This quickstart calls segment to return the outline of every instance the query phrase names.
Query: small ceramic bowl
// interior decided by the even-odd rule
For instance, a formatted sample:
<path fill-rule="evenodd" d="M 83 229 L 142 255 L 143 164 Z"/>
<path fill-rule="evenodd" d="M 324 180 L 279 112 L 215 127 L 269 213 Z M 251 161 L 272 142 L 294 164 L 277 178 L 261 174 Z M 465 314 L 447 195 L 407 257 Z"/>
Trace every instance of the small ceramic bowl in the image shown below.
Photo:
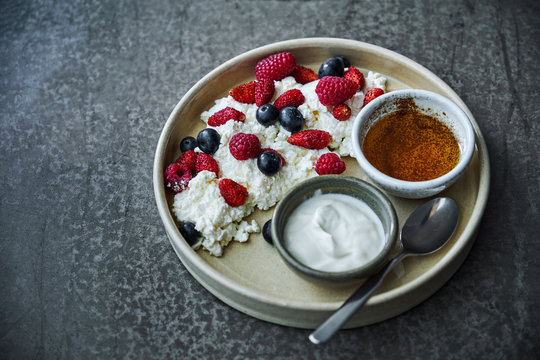
<path fill-rule="evenodd" d="M 333 175 L 326 175 L 309 179 L 299 184 L 289 191 L 279 203 L 274 212 L 271 230 L 274 244 L 286 264 L 300 275 L 312 280 L 323 282 L 338 282 L 343 283 L 365 278 L 377 272 L 387 261 L 396 244 L 398 232 L 398 222 L 395 210 L 389 199 L 379 190 L 372 185 L 359 179 L 352 177 Z M 355 197 L 363 201 L 373 210 L 380 220 L 383 226 L 384 236 L 384 245 L 382 249 L 374 259 L 349 271 L 339 272 L 328 272 L 314 269 L 297 260 L 288 250 L 284 241 L 284 231 L 288 218 L 295 208 L 307 199 L 314 196 L 318 190 L 323 194 L 332 193 L 344 194 Z"/>
<path fill-rule="evenodd" d="M 354 121 L 352 133 L 353 151 L 360 166 L 370 179 L 388 193 L 401 197 L 414 199 L 430 197 L 444 190 L 455 182 L 463 173 L 472 159 L 475 147 L 475 134 L 469 118 L 459 106 L 445 97 L 430 91 L 411 89 L 390 92 L 383 95 L 370 102 L 366 107 L 362 109 Z M 405 181 L 387 175 L 375 168 L 366 158 L 362 150 L 365 137 L 372 125 L 382 116 L 397 110 L 399 104 L 402 99 L 412 99 L 420 112 L 433 116 L 444 123 L 447 127 L 451 129 L 458 143 L 460 150 L 460 158 L 456 166 L 449 172 L 435 179 L 424 181 Z"/>

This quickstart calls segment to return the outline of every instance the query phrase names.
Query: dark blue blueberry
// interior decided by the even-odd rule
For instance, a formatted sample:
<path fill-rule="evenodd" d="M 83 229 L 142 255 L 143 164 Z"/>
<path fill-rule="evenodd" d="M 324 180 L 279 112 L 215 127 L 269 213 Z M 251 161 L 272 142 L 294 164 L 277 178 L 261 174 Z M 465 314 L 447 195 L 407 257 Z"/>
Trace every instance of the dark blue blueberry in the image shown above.
<path fill-rule="evenodd" d="M 185 152 L 189 150 L 193 150 L 198 146 L 197 141 L 194 137 L 189 136 L 182 139 L 182 141 L 180 143 L 180 148 L 181 152 Z"/>
<path fill-rule="evenodd" d="M 268 176 L 272 175 L 276 173 L 281 169 L 282 165 L 282 161 L 280 157 L 273 151 L 265 151 L 258 156 L 257 161 L 257 165 L 260 171 L 264 174 Z"/>
<path fill-rule="evenodd" d="M 320 79 L 326 76 L 335 76 L 342 77 L 344 73 L 344 68 L 345 66 L 342 60 L 338 57 L 332 57 L 325 61 L 320 67 L 318 73 L 318 78 Z"/>
<path fill-rule="evenodd" d="M 273 242 L 271 234 L 271 224 L 272 220 L 268 220 L 264 225 L 262 231 L 263 237 L 269 244 L 273 245 Z"/>
<path fill-rule="evenodd" d="M 197 241 L 200 235 L 200 233 L 195 229 L 195 225 L 193 223 L 189 222 L 184 222 L 180 227 L 180 231 L 182 235 L 190 246 L 194 245 Z"/>
<path fill-rule="evenodd" d="M 279 115 L 279 111 L 274 105 L 270 104 L 262 104 L 257 110 L 256 114 L 256 118 L 259 123 L 264 126 L 268 126 L 274 123 L 277 119 Z"/>
<path fill-rule="evenodd" d="M 345 68 L 349 68 L 351 65 L 350 61 L 345 57 L 343 56 L 337 56 L 337 58 L 341 59 L 343 63 Z"/>
<path fill-rule="evenodd" d="M 215 153 L 219 147 L 220 143 L 220 137 L 219 133 L 215 130 L 211 128 L 207 128 L 198 133 L 197 142 L 200 149 L 207 154 L 211 155 Z"/>
<path fill-rule="evenodd" d="M 302 129 L 304 122 L 304 118 L 300 111 L 295 107 L 287 107 L 282 109 L 279 113 L 279 121 L 281 126 L 292 133 L 298 132 Z"/>

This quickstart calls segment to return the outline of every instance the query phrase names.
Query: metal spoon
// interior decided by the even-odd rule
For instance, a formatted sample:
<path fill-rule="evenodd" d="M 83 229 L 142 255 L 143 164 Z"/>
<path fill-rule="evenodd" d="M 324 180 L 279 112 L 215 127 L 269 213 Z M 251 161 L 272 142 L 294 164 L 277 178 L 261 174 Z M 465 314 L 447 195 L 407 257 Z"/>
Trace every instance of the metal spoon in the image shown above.
<path fill-rule="evenodd" d="M 422 255 L 429 254 L 438 250 L 445 244 L 452 235 L 457 225 L 459 214 L 458 206 L 453 199 L 446 197 L 431 200 L 418 208 L 410 215 L 401 231 L 400 240 L 402 251 L 381 270 L 370 278 L 332 315 L 309 336 L 310 341 L 315 344 L 323 343 L 331 338 L 367 301 L 382 282 L 391 269 L 405 257 L 409 255 Z"/>

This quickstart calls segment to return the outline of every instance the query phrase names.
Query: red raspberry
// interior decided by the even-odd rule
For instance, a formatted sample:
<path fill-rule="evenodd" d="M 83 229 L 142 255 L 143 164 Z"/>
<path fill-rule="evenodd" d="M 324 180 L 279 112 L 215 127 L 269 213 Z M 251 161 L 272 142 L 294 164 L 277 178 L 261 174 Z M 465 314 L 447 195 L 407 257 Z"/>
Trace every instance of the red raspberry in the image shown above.
<path fill-rule="evenodd" d="M 344 102 L 352 97 L 358 89 L 358 84 L 351 80 L 334 76 L 324 76 L 317 84 L 315 91 L 321 103 L 326 106 L 335 106 Z"/>
<path fill-rule="evenodd" d="M 196 168 L 196 172 L 198 173 L 204 170 L 210 171 L 215 173 L 217 178 L 219 175 L 219 166 L 216 160 L 211 156 L 205 153 L 200 153 L 197 155 Z"/>
<path fill-rule="evenodd" d="M 193 150 L 189 150 L 185 152 L 176 160 L 176 163 L 185 165 L 188 170 L 192 172 L 196 170 L 197 153 Z"/>
<path fill-rule="evenodd" d="M 230 138 L 229 145 L 229 149 L 234 158 L 238 160 L 245 160 L 253 158 L 257 158 L 261 151 L 261 145 L 259 140 L 257 136 L 253 134 L 237 133 Z"/>
<path fill-rule="evenodd" d="M 182 164 L 176 162 L 169 165 L 165 171 L 164 175 L 166 182 L 166 186 L 170 188 L 177 193 L 181 192 L 187 188 L 190 181 L 192 177 L 191 171 L 183 164 Z"/>
<path fill-rule="evenodd" d="M 255 89 L 255 102 L 258 108 L 264 104 L 269 103 L 274 95 L 275 89 L 274 81 L 269 79 L 262 79 L 257 81 Z"/>
<path fill-rule="evenodd" d="M 167 167 L 164 173 L 165 179 L 167 180 L 171 179 L 171 180 L 181 176 L 184 172 L 189 171 L 185 164 L 174 162 Z"/>
<path fill-rule="evenodd" d="M 297 89 L 292 89 L 285 92 L 276 99 L 273 105 L 279 110 L 280 110 L 286 107 L 297 107 L 303 104 L 305 100 L 305 98 L 301 91 Z"/>
<path fill-rule="evenodd" d="M 242 103 L 246 103 L 250 104 L 255 102 L 255 90 L 256 82 L 252 81 L 245 84 L 240 85 L 234 88 L 229 91 L 229 95 L 235 100 Z"/>
<path fill-rule="evenodd" d="M 247 189 L 243 186 L 230 179 L 221 179 L 218 185 L 220 193 L 223 197 L 228 205 L 235 207 L 243 205 L 246 201 L 249 195 Z"/>
<path fill-rule="evenodd" d="M 370 90 L 365 94 L 363 106 L 365 106 L 370 102 L 376 98 L 384 94 L 384 92 L 382 89 L 378 88 L 374 88 Z"/>
<path fill-rule="evenodd" d="M 336 106 L 333 108 L 333 115 L 336 119 L 340 121 L 344 121 L 349 119 L 351 115 L 351 110 L 349 106 L 345 104 L 341 104 Z"/>
<path fill-rule="evenodd" d="M 295 79 L 297 83 L 304 84 L 317 80 L 318 80 L 318 75 L 312 70 L 308 68 L 301 66 L 297 65 L 294 70 L 291 74 Z"/>
<path fill-rule="evenodd" d="M 365 79 L 363 73 L 361 72 L 356 68 L 352 66 L 348 68 L 347 72 L 345 72 L 344 77 L 345 78 L 353 81 L 358 84 L 358 88 L 361 89 L 365 84 Z"/>
<path fill-rule="evenodd" d="M 286 163 L 284 157 L 276 150 L 269 148 L 263 148 L 265 149 L 261 149 L 261 153 L 267 151 L 273 151 L 275 153 L 281 158 L 282 162 L 282 166 L 285 166 Z"/>
<path fill-rule="evenodd" d="M 180 177 L 180 178 L 178 182 L 175 185 L 173 190 L 176 192 L 180 192 L 188 188 L 189 183 L 192 178 L 192 176 L 191 172 L 187 171 Z M 179 190 L 178 191 L 174 190 L 178 187 Z"/>
<path fill-rule="evenodd" d="M 322 149 L 326 147 L 331 141 L 331 136 L 328 132 L 321 130 L 305 130 L 294 134 L 289 137 L 288 142 L 293 145 L 300 146 L 309 149 Z"/>
<path fill-rule="evenodd" d="M 315 166 L 315 170 L 319 175 L 334 174 L 339 174 L 343 173 L 346 169 L 346 165 L 337 154 L 333 153 L 325 153 L 319 158 Z"/>
<path fill-rule="evenodd" d="M 288 52 L 281 52 L 283 53 L 274 54 L 258 62 L 255 68 L 255 74 L 258 81 L 265 78 L 273 80 L 281 80 L 290 74 L 295 69 L 296 63 L 294 56 Z"/>
<path fill-rule="evenodd" d="M 208 123 L 209 126 L 214 126 L 214 127 L 222 125 L 226 123 L 227 121 L 232 120 L 243 122 L 245 119 L 245 114 L 231 107 L 227 107 L 215 113 L 209 118 Z"/>

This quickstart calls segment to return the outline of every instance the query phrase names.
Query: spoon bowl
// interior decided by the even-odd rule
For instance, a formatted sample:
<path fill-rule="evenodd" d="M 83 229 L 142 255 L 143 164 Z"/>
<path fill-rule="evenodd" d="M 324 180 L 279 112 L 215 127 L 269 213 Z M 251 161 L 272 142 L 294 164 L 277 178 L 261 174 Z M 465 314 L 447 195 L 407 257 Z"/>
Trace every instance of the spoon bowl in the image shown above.
<path fill-rule="evenodd" d="M 408 254 L 423 255 L 429 254 L 438 250 L 446 243 L 453 233 L 457 225 L 459 214 L 459 210 L 456 203 L 453 199 L 446 197 L 441 198 L 437 198 L 422 205 L 411 214 L 402 228 L 400 237 L 401 245 Z"/>
<path fill-rule="evenodd" d="M 368 300 L 381 283 L 386 275 L 405 257 L 409 255 L 425 255 L 435 252 L 445 245 L 451 237 L 457 226 L 459 215 L 459 208 L 453 199 L 446 197 L 442 197 L 431 200 L 419 207 L 410 215 L 402 229 L 400 236 L 400 243 L 402 251 L 395 257 L 381 270 L 366 281 L 344 304 L 309 336 L 310 341 L 315 344 L 323 343 L 331 338 Z"/>

